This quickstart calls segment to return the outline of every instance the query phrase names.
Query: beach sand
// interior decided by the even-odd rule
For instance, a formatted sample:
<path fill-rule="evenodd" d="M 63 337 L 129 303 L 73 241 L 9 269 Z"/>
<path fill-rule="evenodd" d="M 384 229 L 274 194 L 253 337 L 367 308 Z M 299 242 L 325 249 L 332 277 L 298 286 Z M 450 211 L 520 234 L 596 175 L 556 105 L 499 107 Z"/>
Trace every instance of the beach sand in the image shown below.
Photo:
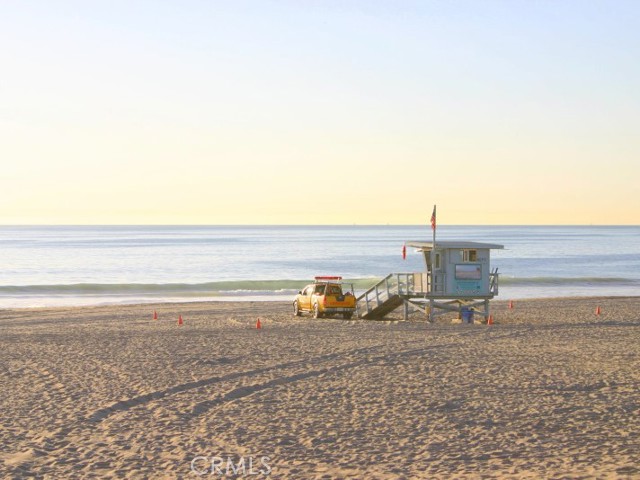
<path fill-rule="evenodd" d="M 11 310 L 0 311 L 0 478 L 200 478 L 191 467 L 213 479 L 211 460 L 232 478 L 227 459 L 249 478 L 294 478 L 609 478 L 640 477 L 640 298 L 518 300 L 510 310 L 506 301 L 491 302 L 496 325 L 452 325 L 446 318 L 428 326 L 418 314 L 409 321 L 352 321 L 293 317 L 289 303 L 262 302 L 206 303 Z M 263 329 L 254 328 L 259 316 Z M 180 314 L 185 325 L 175 325 Z M 155 309 L 160 319 L 151 320 Z"/>

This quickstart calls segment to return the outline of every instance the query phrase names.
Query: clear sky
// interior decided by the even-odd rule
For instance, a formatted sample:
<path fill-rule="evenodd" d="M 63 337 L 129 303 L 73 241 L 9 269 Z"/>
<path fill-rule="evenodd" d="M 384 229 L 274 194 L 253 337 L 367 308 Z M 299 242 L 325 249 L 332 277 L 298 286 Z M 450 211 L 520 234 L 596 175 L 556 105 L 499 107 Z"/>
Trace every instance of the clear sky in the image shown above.
<path fill-rule="evenodd" d="M 5 0 L 0 5 L 0 224 L 427 224 L 434 204 L 441 224 L 640 224 L 640 2 L 608 1 L 218 1 L 51 1 Z"/>

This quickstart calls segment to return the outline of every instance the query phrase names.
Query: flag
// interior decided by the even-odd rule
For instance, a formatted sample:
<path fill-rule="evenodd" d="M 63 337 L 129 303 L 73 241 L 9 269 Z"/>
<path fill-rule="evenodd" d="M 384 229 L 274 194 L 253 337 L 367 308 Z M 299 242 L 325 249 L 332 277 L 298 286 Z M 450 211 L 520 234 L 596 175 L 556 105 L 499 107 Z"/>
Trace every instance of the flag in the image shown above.
<path fill-rule="evenodd" d="M 430 220 L 431 224 L 431 227 L 434 231 L 436 228 L 436 207 L 434 204 L 433 212 Z"/>
<path fill-rule="evenodd" d="M 403 244 L 402 251 L 402 256 L 403 260 L 406 259 L 406 244 Z"/>

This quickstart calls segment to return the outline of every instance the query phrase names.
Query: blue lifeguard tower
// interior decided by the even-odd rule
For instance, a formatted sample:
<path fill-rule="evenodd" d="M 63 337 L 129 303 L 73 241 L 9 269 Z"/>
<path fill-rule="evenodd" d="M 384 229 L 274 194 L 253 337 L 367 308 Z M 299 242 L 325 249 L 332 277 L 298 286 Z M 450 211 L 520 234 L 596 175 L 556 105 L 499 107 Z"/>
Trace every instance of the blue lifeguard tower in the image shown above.
<path fill-rule="evenodd" d="M 381 319 L 387 314 L 402 306 L 404 307 L 404 320 L 408 319 L 409 309 L 413 307 L 422 311 L 427 315 L 429 321 L 433 321 L 437 315 L 449 312 L 458 312 L 459 316 L 468 309 L 472 309 L 487 320 L 490 314 L 489 301 L 498 294 L 499 277 L 497 269 L 491 270 L 490 257 L 491 250 L 504 248 L 502 245 L 467 241 L 441 241 L 437 242 L 407 241 L 406 246 L 415 248 L 417 252 L 423 255 L 425 266 L 425 272 L 401 273 L 391 273 L 357 298 L 358 312 L 361 319 Z"/>

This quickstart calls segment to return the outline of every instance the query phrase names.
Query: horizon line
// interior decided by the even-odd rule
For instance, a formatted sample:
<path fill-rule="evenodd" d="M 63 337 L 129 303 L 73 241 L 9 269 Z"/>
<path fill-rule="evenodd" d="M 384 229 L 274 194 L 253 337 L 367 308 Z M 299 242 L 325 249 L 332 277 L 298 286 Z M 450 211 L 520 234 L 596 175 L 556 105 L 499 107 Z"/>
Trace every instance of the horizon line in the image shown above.
<path fill-rule="evenodd" d="M 423 227 L 431 229 L 430 223 L 406 224 L 394 224 L 390 223 L 370 224 L 349 223 L 325 224 L 253 224 L 249 223 L 235 224 L 215 224 L 199 223 L 193 224 L 187 223 L 183 224 L 173 223 L 162 224 L 110 223 L 89 223 L 75 224 L 71 223 L 49 224 L 44 223 L 40 224 L 36 223 L 30 224 L 0 224 L 0 228 L 5 227 Z M 450 224 L 444 223 L 436 226 L 447 227 L 465 227 L 469 226 L 488 227 L 640 227 L 640 224 L 564 224 L 560 223 L 554 224 L 511 224 L 505 223 L 496 224 L 488 223 Z"/>

